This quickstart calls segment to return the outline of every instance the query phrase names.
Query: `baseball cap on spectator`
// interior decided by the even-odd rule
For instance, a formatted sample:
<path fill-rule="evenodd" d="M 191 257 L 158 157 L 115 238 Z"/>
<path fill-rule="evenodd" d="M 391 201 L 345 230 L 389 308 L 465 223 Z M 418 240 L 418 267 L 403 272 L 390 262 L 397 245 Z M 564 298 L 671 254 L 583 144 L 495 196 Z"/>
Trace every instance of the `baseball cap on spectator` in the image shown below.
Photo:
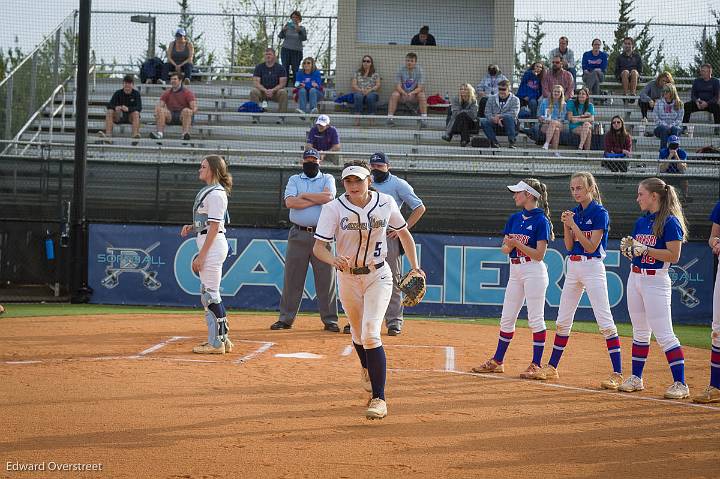
<path fill-rule="evenodd" d="M 670 135 L 667 140 L 668 144 L 678 144 L 679 146 L 680 141 L 679 137 L 675 135 Z"/>
<path fill-rule="evenodd" d="M 178 28 L 175 33 L 175 36 L 183 36 L 183 37 L 187 36 L 186 31 L 184 28 Z"/>
<path fill-rule="evenodd" d="M 317 158 L 315 159 L 320 159 L 320 155 L 318 151 L 316 149 L 310 148 L 306 150 L 305 150 L 303 154 L 303 158 L 312 157 Z"/>
<path fill-rule="evenodd" d="M 376 152 L 371 156 L 370 160 L 370 164 L 388 164 L 388 161 L 386 155 L 382 152 Z"/>
<path fill-rule="evenodd" d="M 506 186 L 510 191 L 515 193 L 524 191 L 529 193 L 539 199 L 541 196 L 539 192 L 523 181 L 519 181 L 518 184 Z"/>
<path fill-rule="evenodd" d="M 326 126 L 330 124 L 330 119 L 328 115 L 323 114 L 319 116 L 315 122 L 315 124 L 322 126 Z"/>
<path fill-rule="evenodd" d="M 342 180 L 349 176 L 357 176 L 360 180 L 364 180 L 370 176 L 370 171 L 362 166 L 353 165 L 345 168 L 342 173 Z"/>

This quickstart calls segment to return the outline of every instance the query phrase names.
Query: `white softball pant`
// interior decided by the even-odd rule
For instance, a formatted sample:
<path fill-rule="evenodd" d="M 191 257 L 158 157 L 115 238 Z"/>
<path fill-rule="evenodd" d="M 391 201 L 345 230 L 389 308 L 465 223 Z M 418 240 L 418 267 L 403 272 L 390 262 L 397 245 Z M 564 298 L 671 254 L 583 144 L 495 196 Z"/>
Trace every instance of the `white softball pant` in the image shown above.
<path fill-rule="evenodd" d="M 365 349 L 373 349 L 381 346 L 381 329 L 392 292 L 393 286 L 392 273 L 386 262 L 380 269 L 372 271 L 366 275 L 352 275 L 348 273 L 339 273 L 338 278 L 340 299 L 344 310 L 348 317 L 351 328 L 352 339 L 355 344 L 362 344 Z"/>
<path fill-rule="evenodd" d="M 713 311 L 712 334 L 712 345 L 716 347 L 720 347 L 720 268 L 719 266 L 715 281 L 713 300 Z"/>
<path fill-rule="evenodd" d="M 612 316 L 609 301 L 605 266 L 600 258 L 583 261 L 571 261 L 568 256 L 565 280 L 561 295 L 556 324 L 557 334 L 564 336 L 569 336 L 571 330 L 578 305 L 584 291 L 587 292 L 599 329 L 606 339 L 617 334 L 617 329 Z"/>
<path fill-rule="evenodd" d="M 633 339 L 638 342 L 649 343 L 652 334 L 654 333 L 657 342 L 664 352 L 681 345 L 673 330 L 671 314 L 671 281 L 667 270 L 656 270 L 656 274 L 651 276 L 638 273 L 630 272 L 627 283 L 627 291 L 626 295 L 628 310 L 633 328 Z"/>
<path fill-rule="evenodd" d="M 527 301 L 528 318 L 530 328 L 533 333 L 542 331 L 546 329 L 544 314 L 545 295 L 549 282 L 546 264 L 541 261 L 530 261 L 525 263 L 510 265 L 510 276 L 506 288 L 500 323 L 500 330 L 504 332 L 514 332 L 518 316 L 524 302 Z"/>
<path fill-rule="evenodd" d="M 228 244 L 224 234 L 218 233 L 208 251 L 203 267 L 200 271 L 199 274 L 202 285 L 207 289 L 219 292 L 222 275 L 222 267 L 228 253 Z M 198 250 L 200 250 L 205 242 L 207 235 L 198 235 L 196 239 Z"/>

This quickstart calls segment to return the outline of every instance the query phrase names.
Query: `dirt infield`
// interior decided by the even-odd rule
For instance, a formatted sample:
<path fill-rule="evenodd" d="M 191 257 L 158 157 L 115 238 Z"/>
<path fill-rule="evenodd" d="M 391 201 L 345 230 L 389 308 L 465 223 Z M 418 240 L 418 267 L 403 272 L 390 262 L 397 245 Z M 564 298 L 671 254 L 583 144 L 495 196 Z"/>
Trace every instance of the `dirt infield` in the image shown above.
<path fill-rule="evenodd" d="M 531 358 L 531 336 L 528 329 L 518 329 L 506 359 L 507 374 L 487 377 L 462 373 L 491 355 L 496 345 L 497 327 L 417 321 L 408 322 L 401 337 L 383 337 L 388 353 L 388 417 L 382 421 L 368 421 L 363 417 L 367 398 L 360 385 L 357 358 L 347 335 L 324 332 L 318 319 L 302 316 L 291 331 L 269 331 L 274 317 L 230 315 L 236 350 L 224 356 L 196 356 L 188 351 L 204 337 L 204 320 L 190 315 L 122 315 L 110 316 L 22 318 L 0 320 L 0 420 L 5 431 L 0 439 L 1 477 L 160 477 L 175 478 L 216 477 L 503 477 L 591 477 L 611 475 L 655 477 L 717 477 L 720 407 L 703 407 L 660 399 L 671 378 L 665 357 L 653 342 L 645 373 L 646 391 L 629 395 L 599 391 L 598 384 L 611 370 L 602 336 L 574 333 L 560 365 L 561 380 L 551 384 L 516 379 Z M 687 375 L 692 394 L 708 384 L 709 351 L 686 348 Z M 51 466 L 101 463 L 101 472 L 50 472 Z M 624 369 L 630 368 L 630 339 L 622 338 Z M 322 356 L 311 360 L 274 356 L 301 352 Z M 42 463 L 46 472 L 18 472 L 19 467 Z M 545 359 L 549 357 L 553 334 L 548 334 Z"/>

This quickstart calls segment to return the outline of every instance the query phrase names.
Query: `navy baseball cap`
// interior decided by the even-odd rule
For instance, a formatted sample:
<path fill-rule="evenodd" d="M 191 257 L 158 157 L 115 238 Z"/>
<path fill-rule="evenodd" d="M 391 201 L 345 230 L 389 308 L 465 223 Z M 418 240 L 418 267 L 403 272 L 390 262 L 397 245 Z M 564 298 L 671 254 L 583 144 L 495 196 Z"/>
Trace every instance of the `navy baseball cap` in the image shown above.
<path fill-rule="evenodd" d="M 319 152 L 316 149 L 310 148 L 306 150 L 305 150 L 303 154 L 303 158 L 309 157 L 313 157 L 319 160 L 320 156 Z"/>
<path fill-rule="evenodd" d="M 672 135 L 668 137 L 667 142 L 670 144 L 679 144 L 680 142 L 680 141 L 679 137 L 675 135 Z"/>
<path fill-rule="evenodd" d="M 388 164 L 388 160 L 386 156 L 383 152 L 376 152 L 371 156 L 370 160 L 370 164 Z"/>

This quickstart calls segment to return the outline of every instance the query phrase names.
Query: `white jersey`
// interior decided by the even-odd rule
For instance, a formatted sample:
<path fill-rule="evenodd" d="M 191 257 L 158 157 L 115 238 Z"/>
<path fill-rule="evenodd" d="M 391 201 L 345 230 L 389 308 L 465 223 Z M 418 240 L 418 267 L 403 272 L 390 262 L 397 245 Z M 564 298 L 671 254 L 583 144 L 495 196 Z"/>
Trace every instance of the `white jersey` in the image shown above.
<path fill-rule="evenodd" d="M 207 216 L 207 223 L 214 222 L 219 223 L 219 233 L 225 233 L 225 221 L 228 204 L 228 200 L 226 192 L 222 186 L 216 184 L 216 188 L 212 189 L 202 200 L 200 204 L 196 209 L 196 213 L 203 216 Z"/>
<path fill-rule="evenodd" d="M 338 255 L 350 257 L 351 267 L 362 267 L 383 262 L 387 253 L 386 235 L 387 229 L 398 230 L 406 227 L 406 222 L 392 196 L 371 190 L 369 203 L 363 208 L 353 205 L 345 194 L 330 202 L 323 205 L 315 233 L 315 238 L 326 242 L 337 241 L 336 250 Z"/>

